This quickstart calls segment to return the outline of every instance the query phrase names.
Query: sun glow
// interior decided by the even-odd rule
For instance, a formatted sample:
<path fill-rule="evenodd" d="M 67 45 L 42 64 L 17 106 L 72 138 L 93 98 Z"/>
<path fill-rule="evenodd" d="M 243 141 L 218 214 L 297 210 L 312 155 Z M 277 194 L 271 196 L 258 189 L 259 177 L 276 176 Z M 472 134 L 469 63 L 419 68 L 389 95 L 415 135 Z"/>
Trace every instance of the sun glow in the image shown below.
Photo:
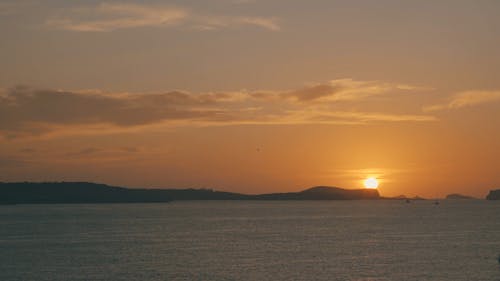
<path fill-rule="evenodd" d="M 368 177 L 364 182 L 364 184 L 365 188 L 370 189 L 376 189 L 378 187 L 379 183 L 377 179 L 373 177 Z"/>

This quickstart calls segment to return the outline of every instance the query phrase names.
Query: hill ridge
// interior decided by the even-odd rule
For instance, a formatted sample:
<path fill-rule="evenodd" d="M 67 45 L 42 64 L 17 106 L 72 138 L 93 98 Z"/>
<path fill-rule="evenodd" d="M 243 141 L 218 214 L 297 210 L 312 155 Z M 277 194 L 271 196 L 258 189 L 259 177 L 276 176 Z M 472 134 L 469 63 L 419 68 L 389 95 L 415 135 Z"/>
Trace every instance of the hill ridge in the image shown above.
<path fill-rule="evenodd" d="M 359 189 L 345 189 L 337 187 L 321 186 L 316 186 L 297 192 L 270 193 L 253 195 L 206 189 L 169 189 L 147 188 L 126 188 L 99 183 L 83 182 L 14 182 L 8 183 L 0 182 L 0 204 L 16 204 L 63 203 L 133 203 L 166 202 L 174 200 L 343 200 L 376 199 L 381 198 L 377 190 Z"/>

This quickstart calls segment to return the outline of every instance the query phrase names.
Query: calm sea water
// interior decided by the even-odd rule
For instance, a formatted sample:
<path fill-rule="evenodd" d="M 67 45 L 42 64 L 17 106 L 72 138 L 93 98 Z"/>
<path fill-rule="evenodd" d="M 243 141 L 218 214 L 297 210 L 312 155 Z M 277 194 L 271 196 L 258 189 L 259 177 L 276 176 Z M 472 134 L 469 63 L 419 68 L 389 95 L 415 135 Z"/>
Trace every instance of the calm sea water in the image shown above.
<path fill-rule="evenodd" d="M 399 201 L 315 201 L 271 202 L 245 201 L 179 202 L 160 204 L 39 205 L 0 206 L 0 280 L 455 280 L 500 280 L 500 266 L 497 260 L 500 250 L 500 201 L 459 201 L 443 200 L 439 206 L 430 201 L 413 202 L 409 204 Z"/>

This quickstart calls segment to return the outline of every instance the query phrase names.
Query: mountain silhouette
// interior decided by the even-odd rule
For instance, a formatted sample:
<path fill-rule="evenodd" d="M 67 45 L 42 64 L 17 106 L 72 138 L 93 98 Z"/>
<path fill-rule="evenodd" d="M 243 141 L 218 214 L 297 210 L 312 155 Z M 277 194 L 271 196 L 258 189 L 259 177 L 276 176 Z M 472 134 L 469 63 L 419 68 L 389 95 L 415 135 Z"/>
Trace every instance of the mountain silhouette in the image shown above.
<path fill-rule="evenodd" d="M 84 182 L 52 182 L 40 183 L 23 182 L 19 183 L 0 183 L 0 203 L 5 204 L 67 203 L 128 203 L 151 202 L 167 202 L 171 200 L 168 196 L 159 190 L 137 189 L 130 189 L 119 187 L 110 186 L 103 184 L 90 183 Z"/>
<path fill-rule="evenodd" d="M 166 202 L 174 200 L 346 200 L 369 199 L 380 199 L 378 191 L 374 189 L 361 189 L 351 190 L 334 187 L 320 186 L 311 188 L 298 192 L 276 193 L 253 195 L 211 190 L 212 189 L 135 189 L 84 182 L 47 182 L 43 183 L 25 182 L 18 183 L 0 183 L 0 204 L 14 204 L 89 203 L 133 203 Z"/>

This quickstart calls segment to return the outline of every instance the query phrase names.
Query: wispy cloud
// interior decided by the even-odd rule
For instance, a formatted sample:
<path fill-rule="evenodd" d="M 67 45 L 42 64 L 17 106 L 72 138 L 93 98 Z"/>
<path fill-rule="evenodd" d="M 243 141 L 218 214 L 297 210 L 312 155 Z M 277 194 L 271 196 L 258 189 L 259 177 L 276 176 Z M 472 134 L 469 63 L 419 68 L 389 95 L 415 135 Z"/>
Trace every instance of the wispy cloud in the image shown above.
<path fill-rule="evenodd" d="M 241 24 L 251 25 L 264 28 L 273 31 L 278 31 L 282 28 L 278 25 L 276 19 L 272 18 L 252 17 L 238 17 L 234 19 Z"/>
<path fill-rule="evenodd" d="M 341 87 L 331 82 L 327 83 L 328 87 L 335 88 L 330 96 L 330 91 L 317 90 L 318 85 L 299 90 L 277 91 L 188 93 L 183 91 L 172 91 L 161 93 L 108 93 L 100 91 L 68 91 L 35 89 L 24 87 L 18 87 L 5 91 L 0 97 L 0 135 L 15 137 L 26 135 L 38 135 L 56 131 L 105 132 L 110 129 L 131 130 L 146 126 L 211 126 L 251 124 L 364 124 L 375 122 L 428 122 L 437 120 L 434 116 L 414 114 L 399 114 L 387 112 L 367 112 L 342 109 L 337 108 L 333 110 L 330 106 L 344 100 L 359 101 L 366 99 L 372 95 L 388 94 L 387 89 L 397 89 L 397 85 L 382 83 L 378 86 L 372 82 L 363 82 L 352 80 L 342 80 Z M 321 103 L 313 102 L 322 99 Z M 357 84 L 359 92 L 355 89 Z"/>
<path fill-rule="evenodd" d="M 336 80 L 332 80 L 327 83 L 316 84 L 297 90 L 288 92 L 283 94 L 284 97 L 293 99 L 300 102 L 327 101 L 353 101 L 367 98 L 373 96 L 386 94 L 395 91 L 400 90 L 409 91 L 421 88 L 409 85 L 392 83 L 377 81 L 358 81 L 351 79 L 338 79 Z"/>
<path fill-rule="evenodd" d="M 219 16 L 207 15 L 196 13 L 184 8 L 168 6 L 122 3 L 102 3 L 96 6 L 66 9 L 61 12 L 62 15 L 53 17 L 47 20 L 44 24 L 50 28 L 80 32 L 107 32 L 122 29 L 145 27 L 163 27 L 179 25 L 191 26 L 198 29 L 209 30 L 232 27 L 236 27 L 244 25 L 254 26 L 272 31 L 277 31 L 281 29 L 275 18 L 253 17 L 225 16 L 223 15 Z"/>
<path fill-rule="evenodd" d="M 475 106 L 488 103 L 500 101 L 500 91 L 465 91 L 456 94 L 447 102 L 428 106 L 424 107 L 424 111 L 435 111 L 449 109 L 459 109 L 465 107 Z"/>
<path fill-rule="evenodd" d="M 376 112 L 360 112 L 352 111 L 354 112 L 340 111 L 331 112 L 327 111 L 316 111 L 311 114 L 308 119 L 310 121 L 322 122 L 327 123 L 332 120 L 355 120 L 359 123 L 378 122 L 405 122 L 410 121 L 419 122 L 438 121 L 434 116 L 426 115 L 422 115 L 414 114 L 416 115 L 406 114 L 395 114 Z"/>
<path fill-rule="evenodd" d="M 81 8 L 65 11 L 65 16 L 53 18 L 46 21 L 46 25 L 50 27 L 72 31 L 89 32 L 103 32 L 136 27 L 154 27 L 172 25 L 180 22 L 188 16 L 188 11 L 178 8 L 155 6 L 150 6 L 131 4 L 104 3 L 92 8 Z"/>

